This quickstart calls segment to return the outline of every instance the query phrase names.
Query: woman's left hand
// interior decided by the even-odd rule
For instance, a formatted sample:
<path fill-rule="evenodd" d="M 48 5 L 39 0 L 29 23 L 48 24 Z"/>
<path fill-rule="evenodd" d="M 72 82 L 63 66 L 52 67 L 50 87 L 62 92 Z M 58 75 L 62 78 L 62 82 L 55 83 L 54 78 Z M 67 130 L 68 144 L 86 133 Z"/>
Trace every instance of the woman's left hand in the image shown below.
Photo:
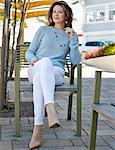
<path fill-rule="evenodd" d="M 69 38 L 72 38 L 74 34 L 74 30 L 72 28 L 68 27 L 66 27 L 65 29 L 64 27 L 65 34 L 66 32 L 69 36 Z"/>

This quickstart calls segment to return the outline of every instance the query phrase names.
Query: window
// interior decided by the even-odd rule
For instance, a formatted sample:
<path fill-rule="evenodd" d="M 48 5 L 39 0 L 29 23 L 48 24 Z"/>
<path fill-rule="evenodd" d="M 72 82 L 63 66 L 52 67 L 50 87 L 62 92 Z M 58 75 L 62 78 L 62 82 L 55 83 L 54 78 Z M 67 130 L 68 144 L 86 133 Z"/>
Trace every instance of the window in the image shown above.
<path fill-rule="evenodd" d="M 105 45 L 105 43 L 98 41 L 100 42 L 96 41 L 93 41 L 95 42 L 88 42 L 87 41 L 86 46 L 100 46 L 98 47 L 103 46 Z"/>
<path fill-rule="evenodd" d="M 86 8 L 86 20 L 87 24 L 89 22 L 91 22 L 104 21 L 105 19 L 105 6 L 96 6 L 98 7 Z"/>
<path fill-rule="evenodd" d="M 96 7 L 95 10 L 95 21 L 104 21 L 105 19 L 105 7 L 103 6 L 99 6 L 101 7 Z"/>
<path fill-rule="evenodd" d="M 109 20 L 115 20 L 115 5 L 111 5 L 110 7 L 109 5 Z"/>
<path fill-rule="evenodd" d="M 86 46 L 97 46 L 97 42 L 88 42 L 87 41 Z"/>
<path fill-rule="evenodd" d="M 94 20 L 94 15 L 93 8 L 88 8 L 90 9 L 86 9 L 86 22 L 93 22 Z"/>

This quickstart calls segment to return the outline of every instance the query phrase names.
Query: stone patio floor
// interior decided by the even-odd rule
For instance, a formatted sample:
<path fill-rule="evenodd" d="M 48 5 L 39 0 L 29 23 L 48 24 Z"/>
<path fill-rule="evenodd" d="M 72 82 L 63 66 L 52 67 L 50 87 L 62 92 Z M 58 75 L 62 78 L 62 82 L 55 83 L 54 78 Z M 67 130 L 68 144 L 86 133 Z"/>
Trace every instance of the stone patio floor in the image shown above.
<path fill-rule="evenodd" d="M 67 115 L 68 93 L 66 93 L 56 92 L 55 97 L 55 104 L 58 115 L 61 125 L 61 127 L 54 129 L 49 129 L 47 124 L 47 120 L 45 118 L 44 123 L 44 125 L 45 131 L 43 139 L 43 143 L 39 150 L 87 150 L 89 136 L 91 115 L 91 105 L 93 98 L 94 77 L 88 77 L 83 76 L 83 84 L 82 82 L 83 89 L 82 116 L 82 136 L 80 137 L 76 136 L 76 131 L 75 133 L 76 127 L 76 95 L 74 95 L 72 113 L 72 121 L 66 121 Z M 16 136 L 15 138 L 15 118 L 13 117 L 0 117 L 0 150 L 28 150 L 28 145 L 32 134 L 33 124 L 33 116 L 22 116 L 21 119 L 21 137 L 17 138 Z M 115 150 L 115 125 L 110 122 L 101 116 L 99 116 L 97 135 L 96 150 Z M 102 83 L 101 102 L 104 102 L 115 103 L 115 78 L 111 77 L 107 77 L 102 79 Z M 13 102 L 14 100 L 14 81 L 10 81 L 8 84 L 9 98 L 9 102 Z M 32 102 L 32 93 L 28 92 L 24 93 L 21 93 L 21 102 Z M 31 109 L 30 112 L 32 111 Z"/>

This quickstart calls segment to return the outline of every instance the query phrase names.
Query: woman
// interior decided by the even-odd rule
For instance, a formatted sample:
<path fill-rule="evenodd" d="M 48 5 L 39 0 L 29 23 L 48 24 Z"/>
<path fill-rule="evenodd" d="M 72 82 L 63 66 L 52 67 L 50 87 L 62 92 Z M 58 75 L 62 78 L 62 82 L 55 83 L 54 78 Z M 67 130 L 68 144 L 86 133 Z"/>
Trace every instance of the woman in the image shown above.
<path fill-rule="evenodd" d="M 33 89 L 34 109 L 34 113 L 35 117 L 33 134 L 31 140 L 30 145 L 30 149 L 35 149 L 33 148 L 38 147 L 41 145 L 43 134 L 43 128 L 44 110 L 46 109 L 47 114 L 48 116 L 48 120 L 49 128 L 53 128 L 61 126 L 60 125 L 54 106 L 54 95 L 55 85 L 62 85 L 64 82 L 64 67 L 66 56 L 69 50 L 70 50 L 70 57 L 72 64 L 76 64 L 80 62 L 81 56 L 78 47 L 78 39 L 77 34 L 73 31 L 72 26 L 72 22 L 73 16 L 71 8 L 69 7 L 67 3 L 63 1 L 58 1 L 60 2 L 54 2 L 51 6 L 49 10 L 48 17 L 49 25 L 40 27 L 36 33 L 32 42 L 29 48 L 26 53 L 26 57 L 27 61 L 32 65 L 29 69 L 28 75 L 29 79 L 33 84 Z"/>

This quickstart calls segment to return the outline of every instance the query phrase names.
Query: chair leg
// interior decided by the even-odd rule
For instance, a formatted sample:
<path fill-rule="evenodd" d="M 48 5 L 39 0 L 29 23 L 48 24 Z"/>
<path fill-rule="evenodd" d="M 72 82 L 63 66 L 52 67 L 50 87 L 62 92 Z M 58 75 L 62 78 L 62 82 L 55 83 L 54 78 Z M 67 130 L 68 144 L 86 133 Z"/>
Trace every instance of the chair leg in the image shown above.
<path fill-rule="evenodd" d="M 97 129 L 98 117 L 98 113 L 94 110 L 92 110 L 92 115 L 91 126 L 89 140 L 88 150 L 95 150 L 96 142 L 96 135 Z M 100 99 L 101 85 L 101 73 L 103 72 L 99 71 L 96 71 L 95 74 L 95 81 L 94 96 L 94 102 L 92 103 L 96 104 L 99 104 Z"/>
<path fill-rule="evenodd" d="M 81 132 L 82 126 L 81 128 L 82 124 L 82 104 L 81 97 L 78 98 L 78 94 L 77 97 L 77 109 L 76 107 L 77 111 L 76 109 L 77 113 L 77 119 L 76 117 L 77 123 L 77 136 L 81 136 Z"/>
<path fill-rule="evenodd" d="M 71 116 L 72 108 L 72 104 L 73 94 L 72 92 L 69 96 L 68 107 L 68 111 L 67 120 L 71 120 Z"/>
<path fill-rule="evenodd" d="M 19 137 L 20 135 L 20 74 L 19 73 L 20 67 L 18 63 L 15 63 L 15 133 L 16 137 Z"/>
<path fill-rule="evenodd" d="M 80 63 L 77 67 L 77 88 L 76 103 L 76 110 L 77 116 L 76 120 L 77 120 L 76 128 L 76 132 L 77 136 L 81 136 L 81 131 L 82 133 L 81 129 L 82 131 L 82 66 Z"/>
<path fill-rule="evenodd" d="M 47 117 L 46 107 L 45 110 L 45 117 Z"/>
<path fill-rule="evenodd" d="M 91 124 L 90 135 L 89 139 L 89 143 L 88 150 L 95 150 L 96 140 L 97 124 L 98 122 L 98 113 L 93 110 L 92 114 L 92 118 L 91 122 L 92 120 Z"/>

